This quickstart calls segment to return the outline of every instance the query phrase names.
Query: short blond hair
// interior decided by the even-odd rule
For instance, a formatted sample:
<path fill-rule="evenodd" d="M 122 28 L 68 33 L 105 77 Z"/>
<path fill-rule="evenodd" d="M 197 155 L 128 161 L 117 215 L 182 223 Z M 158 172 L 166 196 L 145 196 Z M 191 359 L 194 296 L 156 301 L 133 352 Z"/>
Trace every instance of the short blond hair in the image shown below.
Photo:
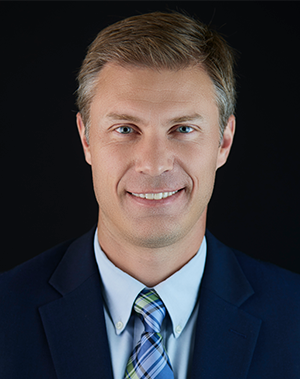
<path fill-rule="evenodd" d="M 234 51 L 219 34 L 208 26 L 189 16 L 176 12 L 154 12 L 126 18 L 107 27 L 100 32 L 89 47 L 78 75 L 77 105 L 86 128 L 87 138 L 89 133 L 90 120 L 89 115 L 90 107 L 94 94 L 99 73 L 106 63 L 112 62 L 122 65 L 131 65 L 162 69 L 179 69 L 194 65 L 199 65 L 206 70 L 212 81 L 215 89 L 216 101 L 219 111 L 219 122 L 221 138 L 230 115 L 234 113 L 236 97 L 234 70 Z"/>

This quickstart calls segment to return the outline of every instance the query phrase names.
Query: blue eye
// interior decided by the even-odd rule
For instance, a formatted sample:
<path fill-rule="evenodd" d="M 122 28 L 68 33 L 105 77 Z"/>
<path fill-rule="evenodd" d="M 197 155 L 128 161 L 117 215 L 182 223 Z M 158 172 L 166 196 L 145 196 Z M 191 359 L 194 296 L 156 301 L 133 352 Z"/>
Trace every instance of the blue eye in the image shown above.
<path fill-rule="evenodd" d="M 181 133 L 186 133 L 184 134 L 191 133 L 194 129 L 192 127 L 184 125 L 181 126 L 176 129 Z"/>
<path fill-rule="evenodd" d="M 132 133 L 133 129 L 131 127 L 125 126 L 123 126 L 116 129 L 120 134 L 128 134 Z"/>

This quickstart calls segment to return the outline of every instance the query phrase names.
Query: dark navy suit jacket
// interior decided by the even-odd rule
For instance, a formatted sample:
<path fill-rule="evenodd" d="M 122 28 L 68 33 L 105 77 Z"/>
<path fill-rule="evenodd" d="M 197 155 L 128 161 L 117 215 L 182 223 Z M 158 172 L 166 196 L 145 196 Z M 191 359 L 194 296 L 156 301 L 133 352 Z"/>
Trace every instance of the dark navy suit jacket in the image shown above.
<path fill-rule="evenodd" d="M 100 275 L 93 255 L 93 229 L 80 239 L 62 244 L 0 276 L 0 379 L 112 379 L 112 370 L 104 317 Z M 196 329 L 195 346 L 190 379 L 300 379 L 300 276 L 272 265 L 260 262 L 225 246 L 207 232 L 208 253 L 206 265 L 200 291 L 200 306 Z"/>

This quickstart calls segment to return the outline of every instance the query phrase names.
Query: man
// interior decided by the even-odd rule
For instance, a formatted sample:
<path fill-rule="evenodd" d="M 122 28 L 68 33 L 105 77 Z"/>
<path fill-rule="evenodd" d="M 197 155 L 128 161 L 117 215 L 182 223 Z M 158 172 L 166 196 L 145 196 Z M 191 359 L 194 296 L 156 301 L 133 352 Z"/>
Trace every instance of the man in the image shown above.
<path fill-rule="evenodd" d="M 213 189 L 216 170 L 226 162 L 233 140 L 235 128 L 234 106 L 235 100 L 232 51 L 221 37 L 206 26 L 183 14 L 159 12 L 127 18 L 101 31 L 90 47 L 79 74 L 77 124 L 86 160 L 91 165 L 95 192 L 99 207 L 98 226 L 79 239 L 64 243 L 5 274 L 0 278 L 1 300 L 1 378 L 179 378 L 300 378 L 300 344 L 299 317 L 300 283 L 299 276 L 267 264 L 260 263 L 223 245 L 206 230 L 206 211 Z"/>

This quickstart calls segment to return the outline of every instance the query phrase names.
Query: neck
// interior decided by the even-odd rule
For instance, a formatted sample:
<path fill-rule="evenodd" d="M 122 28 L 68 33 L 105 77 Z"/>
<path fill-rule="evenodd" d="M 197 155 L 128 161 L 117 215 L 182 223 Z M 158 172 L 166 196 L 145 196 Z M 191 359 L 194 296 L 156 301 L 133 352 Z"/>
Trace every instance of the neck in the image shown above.
<path fill-rule="evenodd" d="M 185 237 L 178 241 L 167 246 L 152 248 L 134 245 L 127 241 L 120 240 L 108 230 L 99 221 L 98 226 L 98 239 L 102 249 L 110 261 L 117 267 L 148 287 L 152 288 L 172 275 L 179 270 L 195 256 L 198 251 L 203 239 L 205 233 L 206 215 L 205 211 L 198 223 Z"/>

